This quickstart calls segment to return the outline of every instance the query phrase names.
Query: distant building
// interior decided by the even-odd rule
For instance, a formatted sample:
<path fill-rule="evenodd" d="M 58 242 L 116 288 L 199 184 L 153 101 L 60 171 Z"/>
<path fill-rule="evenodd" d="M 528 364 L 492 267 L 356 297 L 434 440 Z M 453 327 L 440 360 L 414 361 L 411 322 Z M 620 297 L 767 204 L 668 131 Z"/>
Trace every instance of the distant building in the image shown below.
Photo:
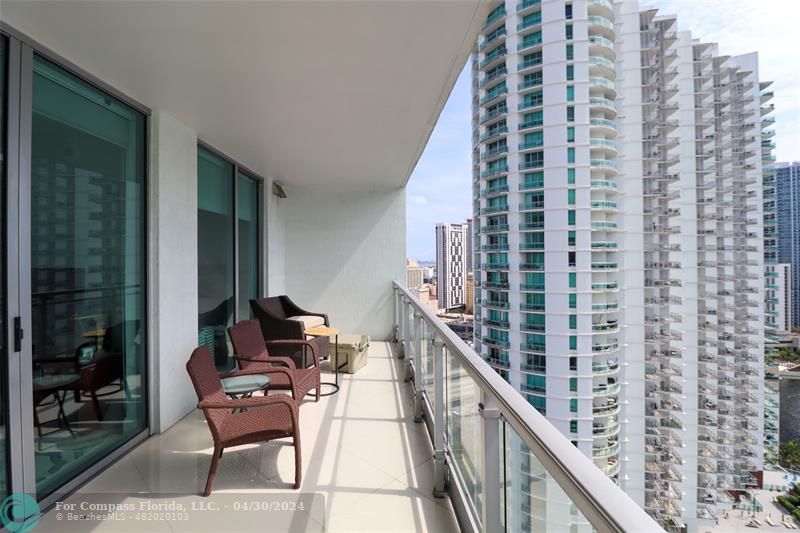
<path fill-rule="evenodd" d="M 436 225 L 436 266 L 438 282 L 438 297 L 440 309 L 446 309 L 465 304 L 466 260 L 466 244 L 467 224 L 463 223 L 455 224 L 445 224 L 441 223 Z"/>
<path fill-rule="evenodd" d="M 411 260 L 407 260 L 406 273 L 406 286 L 411 289 L 415 289 L 424 285 L 424 268 L 419 266 L 415 260 Z"/>
<path fill-rule="evenodd" d="M 466 242 L 466 270 L 468 273 L 473 271 L 473 258 L 474 252 L 473 247 L 474 237 L 474 233 L 473 219 L 467 219 Z"/>
<path fill-rule="evenodd" d="M 431 294 L 431 285 L 426 285 L 411 290 L 413 295 L 414 294 L 420 302 L 422 304 L 426 306 L 432 313 L 436 314 L 438 311 L 438 303 L 435 297 L 435 294 Z"/>
<path fill-rule="evenodd" d="M 777 202 L 767 207 L 777 211 L 778 245 L 778 262 L 783 263 L 790 263 L 792 267 L 792 279 L 790 284 L 792 292 L 792 310 L 791 315 L 792 325 L 800 325 L 800 241 L 796 240 L 800 232 L 800 160 L 792 163 L 778 163 L 774 165 L 775 181 L 777 196 Z M 766 212 L 765 220 L 771 214 Z M 771 215 L 773 223 L 775 215 Z"/>
<path fill-rule="evenodd" d="M 465 304 L 466 308 L 465 310 L 466 314 L 472 314 L 474 306 L 474 284 L 472 272 L 468 272 L 466 281 L 465 286 Z"/>
<path fill-rule="evenodd" d="M 767 327 L 781 331 L 791 331 L 793 319 L 792 268 L 789 263 L 765 265 L 766 287 L 766 296 L 765 321 Z"/>

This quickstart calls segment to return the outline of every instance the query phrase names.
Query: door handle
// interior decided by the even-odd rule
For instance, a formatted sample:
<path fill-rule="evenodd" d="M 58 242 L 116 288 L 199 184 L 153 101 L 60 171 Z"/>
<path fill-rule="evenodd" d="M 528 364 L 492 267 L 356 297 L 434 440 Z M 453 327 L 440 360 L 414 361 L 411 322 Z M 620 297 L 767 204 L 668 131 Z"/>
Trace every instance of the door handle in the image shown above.
<path fill-rule="evenodd" d="M 18 316 L 13 318 L 14 331 L 13 352 L 22 352 L 22 341 L 24 337 L 24 332 L 21 325 L 21 317 Z"/>

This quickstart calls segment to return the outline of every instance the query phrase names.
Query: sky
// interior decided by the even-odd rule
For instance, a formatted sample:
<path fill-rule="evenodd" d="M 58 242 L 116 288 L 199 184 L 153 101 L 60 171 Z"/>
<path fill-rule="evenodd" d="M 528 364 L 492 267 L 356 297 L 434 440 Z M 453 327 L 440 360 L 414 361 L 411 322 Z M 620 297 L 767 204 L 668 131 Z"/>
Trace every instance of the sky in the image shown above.
<path fill-rule="evenodd" d="M 800 55 L 798 51 L 797 16 L 800 12 L 800 0 L 656 0 L 641 4 L 642 8 L 656 7 L 662 14 L 678 15 L 678 30 L 691 30 L 694 37 L 706 42 L 718 42 L 721 54 L 735 55 L 759 51 L 760 79 L 775 81 L 769 90 L 774 90 L 776 145 L 777 161 L 800 160 Z M 461 223 L 471 215 L 471 176 L 470 73 L 468 64 L 462 72 L 436 125 L 424 152 L 411 176 L 407 188 L 407 254 L 409 258 L 426 261 L 435 260 L 435 225 L 439 222 Z"/>

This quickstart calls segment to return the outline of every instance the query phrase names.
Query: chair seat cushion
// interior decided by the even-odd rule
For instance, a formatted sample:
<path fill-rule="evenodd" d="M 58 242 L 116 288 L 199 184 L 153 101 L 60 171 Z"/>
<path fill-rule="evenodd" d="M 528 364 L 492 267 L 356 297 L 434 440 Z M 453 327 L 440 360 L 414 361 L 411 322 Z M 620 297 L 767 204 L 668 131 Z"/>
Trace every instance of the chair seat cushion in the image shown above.
<path fill-rule="evenodd" d="M 288 320 L 298 321 L 303 323 L 304 329 L 307 329 L 315 327 L 324 325 L 324 318 L 320 316 L 304 315 L 298 315 L 296 316 L 288 317 Z"/>

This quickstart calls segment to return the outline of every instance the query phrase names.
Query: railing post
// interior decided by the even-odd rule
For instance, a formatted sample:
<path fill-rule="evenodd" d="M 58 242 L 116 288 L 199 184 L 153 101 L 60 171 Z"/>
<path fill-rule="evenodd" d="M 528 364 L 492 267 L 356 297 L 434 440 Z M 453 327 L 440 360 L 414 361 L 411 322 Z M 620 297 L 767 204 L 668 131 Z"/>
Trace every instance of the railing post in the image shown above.
<path fill-rule="evenodd" d="M 501 500 L 500 431 L 500 422 L 501 414 L 494 404 L 486 395 L 482 393 L 482 401 L 480 405 L 481 425 L 481 435 L 483 448 L 482 465 L 483 472 L 482 509 L 482 522 L 484 531 L 501 531 Z"/>
<path fill-rule="evenodd" d="M 434 461 L 434 483 L 433 496 L 441 498 L 447 495 L 445 488 L 446 464 L 446 456 L 444 447 L 445 423 L 444 412 L 445 408 L 444 395 L 444 355 L 443 351 L 444 342 L 436 335 L 433 340 L 434 389 L 434 418 L 433 429 Z"/>
<path fill-rule="evenodd" d="M 413 338 L 414 364 L 415 372 L 414 374 L 415 398 L 415 412 L 414 421 L 418 423 L 423 421 L 423 391 L 424 383 L 421 356 L 423 339 L 422 328 L 422 314 L 415 309 L 414 315 Z"/>

